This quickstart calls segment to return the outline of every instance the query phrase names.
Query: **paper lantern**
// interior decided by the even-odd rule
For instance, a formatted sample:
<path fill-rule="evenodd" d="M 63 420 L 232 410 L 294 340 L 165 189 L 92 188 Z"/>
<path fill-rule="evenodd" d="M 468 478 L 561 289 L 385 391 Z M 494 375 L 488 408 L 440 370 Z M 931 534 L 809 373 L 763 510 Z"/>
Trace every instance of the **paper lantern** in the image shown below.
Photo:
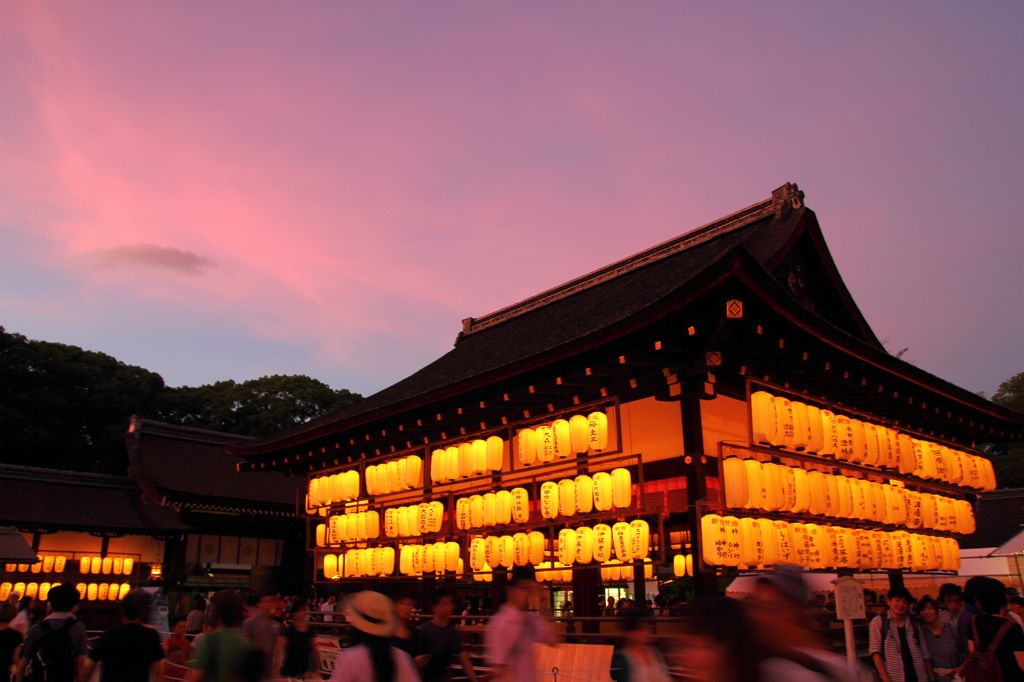
<path fill-rule="evenodd" d="M 529 428 L 521 429 L 517 434 L 517 452 L 520 462 L 525 465 L 532 465 L 536 459 L 536 434 L 534 430 Z"/>
<path fill-rule="evenodd" d="M 611 474 L 612 482 L 613 501 L 614 505 L 617 509 L 626 509 L 631 506 L 632 496 L 632 484 L 630 472 L 624 468 L 618 468 L 613 470 Z"/>
<path fill-rule="evenodd" d="M 25 596 L 26 588 L 26 584 L 23 582 L 15 582 L 13 587 L 13 591 L 18 593 L 23 596 Z"/>
<path fill-rule="evenodd" d="M 646 559 L 649 553 L 650 531 L 647 521 L 641 519 L 637 519 L 630 522 L 630 552 L 633 559 Z"/>
<path fill-rule="evenodd" d="M 739 519 L 740 538 L 739 540 L 740 564 L 749 567 L 756 567 L 765 563 L 761 526 L 756 523 L 756 519 L 745 517 Z"/>
<path fill-rule="evenodd" d="M 449 541 L 445 543 L 445 570 L 450 572 L 458 570 L 460 560 L 460 545 L 454 541 Z"/>
<path fill-rule="evenodd" d="M 380 535 L 380 519 L 379 512 L 374 510 L 366 511 L 366 537 L 370 539 L 377 539 Z M 436 529 L 431 532 L 439 532 L 441 523 L 440 517 L 443 513 L 443 509 L 438 514 L 436 525 Z M 441 503 L 431 503 L 437 505 Z"/>
<path fill-rule="evenodd" d="M 966 500 L 958 500 L 955 502 L 956 516 L 956 532 L 965 535 L 974 533 L 976 529 L 975 518 L 971 504 Z"/>
<path fill-rule="evenodd" d="M 79 569 L 82 574 L 87 574 L 90 572 L 91 564 L 91 557 L 81 557 L 80 560 L 80 567 Z"/>
<path fill-rule="evenodd" d="M 34 599 L 38 596 L 38 583 L 32 582 L 26 584 L 25 589 L 24 596 Z"/>
<path fill-rule="evenodd" d="M 613 550 L 612 528 L 606 524 L 598 524 L 593 527 L 593 538 L 594 542 L 593 549 L 593 560 L 599 563 L 607 562 L 611 557 Z"/>
<path fill-rule="evenodd" d="M 686 556 L 680 554 L 673 557 L 673 573 L 675 577 L 684 577 L 687 575 L 686 568 Z"/>
<path fill-rule="evenodd" d="M 398 537 L 399 530 L 398 523 L 398 509 L 391 507 L 384 509 L 384 533 L 386 537 Z"/>
<path fill-rule="evenodd" d="M 848 432 L 852 435 L 853 451 L 850 460 L 856 463 L 863 463 L 868 466 L 869 455 L 865 427 L 865 423 L 860 420 L 849 418 Z"/>
<path fill-rule="evenodd" d="M 606 449 L 608 441 L 608 420 L 606 414 L 602 412 L 592 412 L 588 417 L 588 441 L 590 449 L 597 451 L 602 451 Z"/>
<path fill-rule="evenodd" d="M 764 509 L 768 511 L 777 511 L 783 508 L 785 501 L 785 486 L 783 480 L 783 466 L 768 462 L 762 463 L 762 471 L 764 483 Z"/>
<path fill-rule="evenodd" d="M 460 455 L 458 446 L 450 446 L 445 449 L 446 477 L 448 481 L 454 481 L 460 479 Z"/>
<path fill-rule="evenodd" d="M 816 471 L 809 471 L 807 474 L 807 480 L 809 495 L 808 513 L 815 515 L 825 515 L 827 508 L 827 486 L 823 473 Z"/>
<path fill-rule="evenodd" d="M 459 478 L 468 478 L 472 476 L 474 472 L 474 462 L 473 455 L 474 449 L 471 442 L 465 442 L 458 445 Z"/>
<path fill-rule="evenodd" d="M 564 528 L 559 531 L 557 550 L 557 558 L 559 562 L 570 566 L 575 561 L 577 550 L 577 535 L 576 531 L 570 528 Z"/>
<path fill-rule="evenodd" d="M 790 401 L 790 410 L 793 417 L 793 435 L 788 446 L 793 449 L 806 451 L 809 440 L 809 431 L 808 412 L 806 404 L 798 401 Z"/>
<path fill-rule="evenodd" d="M 56 586 L 60 584 L 58 583 L 41 583 L 38 589 L 38 599 L 41 601 L 47 601 L 48 597 L 48 593 L 52 586 Z"/>
<path fill-rule="evenodd" d="M 589 448 L 588 419 L 582 415 L 575 415 L 569 419 L 571 447 L 574 453 L 582 454 L 586 453 Z"/>
<path fill-rule="evenodd" d="M 776 426 L 775 409 L 772 395 L 764 391 L 758 391 L 751 394 L 752 437 L 754 443 L 772 445 L 777 430 Z"/>
<path fill-rule="evenodd" d="M 710 565 L 739 566 L 740 557 L 739 520 L 735 517 L 724 517 L 716 515 L 706 515 L 701 519 L 702 525 L 702 552 L 706 563 Z"/>
<path fill-rule="evenodd" d="M 561 579 L 563 582 L 570 583 L 573 581 L 572 575 L 573 573 L 571 569 L 566 568 L 561 571 Z"/>
<path fill-rule="evenodd" d="M 410 549 L 411 564 L 414 574 L 418 575 L 423 573 L 423 546 L 419 545 L 413 545 Z"/>
<path fill-rule="evenodd" d="M 346 542 L 352 542 L 360 538 L 358 527 L 358 514 L 354 513 L 342 515 L 344 522 L 344 535 Z M 418 535 L 418 522 L 417 515 L 418 509 L 414 506 L 409 509 L 410 535 Z"/>
<path fill-rule="evenodd" d="M 130 558 L 125 558 L 124 560 L 122 572 L 123 575 L 131 575 L 133 571 L 134 565 L 134 559 Z"/>
<path fill-rule="evenodd" d="M 355 529 L 354 538 L 357 540 L 364 540 L 368 537 L 366 523 L 366 516 L 365 512 L 358 512 L 350 515 L 355 517 L 354 521 Z"/>
<path fill-rule="evenodd" d="M 815 406 L 805 404 L 803 409 L 807 432 L 806 443 L 804 448 L 805 452 L 818 453 L 824 447 L 824 433 L 822 427 L 821 417 L 819 408 Z"/>
<path fill-rule="evenodd" d="M 54 556 L 45 556 L 42 560 L 42 572 L 47 573 L 52 572 L 54 563 Z"/>
<path fill-rule="evenodd" d="M 536 439 L 537 457 L 540 462 L 544 463 L 553 461 L 555 454 L 555 436 L 552 427 L 548 425 L 543 425 L 535 428 Z"/>
<path fill-rule="evenodd" d="M 981 456 L 978 460 L 978 468 L 981 475 L 982 483 L 982 490 L 986 492 L 991 492 L 995 490 L 997 486 L 997 482 L 992 461 Z M 959 564 L 959 551 L 957 547 L 957 551 L 955 559 L 957 564 Z"/>
<path fill-rule="evenodd" d="M 130 583 L 123 583 L 119 586 L 118 593 L 118 599 L 123 600 L 131 589 Z M 51 588 L 55 585 L 51 585 Z"/>
<path fill-rule="evenodd" d="M 469 498 L 461 498 L 456 501 L 456 507 L 455 516 L 456 526 L 458 530 L 466 530 L 472 527 L 471 523 L 470 502 Z"/>
<path fill-rule="evenodd" d="M 959 485 L 963 484 L 965 472 L 964 473 L 963 464 L 958 452 L 944 446 L 942 447 L 944 460 L 947 468 L 947 480 L 952 484 Z"/>
<path fill-rule="evenodd" d="M 835 476 L 837 496 L 837 517 L 848 519 L 853 518 L 853 494 L 852 490 L 853 484 L 851 479 L 844 476 Z"/>
<path fill-rule="evenodd" d="M 840 447 L 839 440 L 839 432 L 836 414 L 826 409 L 820 409 L 819 414 L 822 431 L 822 443 L 821 447 L 818 451 L 818 455 L 830 455 L 838 457 L 838 452 Z"/>
<path fill-rule="evenodd" d="M 563 479 L 558 483 L 559 491 L 559 514 L 563 516 L 572 516 L 576 514 L 577 510 L 577 502 L 576 485 L 574 479 Z"/>
<path fill-rule="evenodd" d="M 108 600 L 109 590 L 109 584 L 105 583 L 100 583 L 98 587 L 96 599 L 100 601 L 104 601 Z"/>
<path fill-rule="evenodd" d="M 905 475 L 913 474 L 917 466 L 915 453 L 913 445 L 913 441 L 909 435 L 901 433 L 897 433 L 895 437 L 895 444 L 898 472 Z"/>
<path fill-rule="evenodd" d="M 101 557 L 93 557 L 90 566 L 90 574 L 95 575 L 101 573 L 103 560 Z"/>
<path fill-rule="evenodd" d="M 558 516 L 559 502 L 559 489 L 558 484 L 552 481 L 547 481 L 541 484 L 540 497 L 540 508 L 543 519 L 553 519 Z"/>
<path fill-rule="evenodd" d="M 54 564 L 54 572 L 58 573 L 62 573 L 65 569 L 66 565 L 66 556 L 56 556 Z"/>
<path fill-rule="evenodd" d="M 772 565 L 779 563 L 778 548 L 775 526 L 773 520 L 762 518 L 754 520 L 759 527 L 761 532 L 761 540 L 763 548 L 763 558 L 762 563 L 765 565 Z"/>
<path fill-rule="evenodd" d="M 79 594 L 80 599 L 84 600 L 87 599 L 87 585 L 84 583 L 78 583 L 75 587 Z"/>
<path fill-rule="evenodd" d="M 501 471 L 503 467 L 504 451 L 504 442 L 500 436 L 492 435 L 486 441 L 486 469 L 493 471 Z"/>
<path fill-rule="evenodd" d="M 787 475 L 792 482 L 793 492 L 793 504 L 786 509 L 793 513 L 803 513 L 807 511 L 810 503 L 810 493 L 809 484 L 806 471 L 799 467 L 789 467 L 789 471 Z M 786 486 L 790 485 L 787 481 Z"/>
<path fill-rule="evenodd" d="M 576 530 L 576 555 L 575 559 L 576 563 L 587 564 L 593 560 L 594 550 L 594 532 L 592 528 L 586 527 L 581 527 Z"/>
<path fill-rule="evenodd" d="M 511 491 L 512 499 L 512 519 L 517 523 L 521 524 L 529 522 L 529 500 L 527 491 L 523 488 L 515 488 Z"/>
<path fill-rule="evenodd" d="M 749 498 L 747 483 L 746 467 L 743 460 L 736 457 L 730 457 L 722 460 L 722 477 L 725 488 L 726 507 L 741 508 L 746 506 Z"/>
<path fill-rule="evenodd" d="M 613 502 L 613 484 L 611 476 L 608 472 L 598 472 L 593 475 L 594 507 L 599 511 L 607 511 L 611 510 Z"/>
<path fill-rule="evenodd" d="M 490 566 L 485 564 L 482 568 L 480 572 L 474 576 L 474 580 L 485 582 L 492 582 L 493 578 L 492 570 Z"/>
<path fill-rule="evenodd" d="M 864 480 L 851 478 L 847 479 L 850 491 L 851 499 L 851 514 L 850 518 L 861 520 L 869 520 L 868 503 L 868 497 L 870 494 L 870 488 Z"/>
<path fill-rule="evenodd" d="M 514 562 L 516 566 L 527 566 L 530 562 L 530 544 L 528 536 L 524 533 L 515 533 L 513 539 Z"/>
<path fill-rule="evenodd" d="M 587 475 L 580 475 L 575 478 L 575 487 L 576 509 L 580 514 L 588 514 L 593 510 L 594 496 L 594 490 L 593 479 Z"/>
<path fill-rule="evenodd" d="M 897 444 L 897 434 L 893 429 L 883 426 L 877 426 L 880 446 L 880 460 L 879 465 L 894 471 L 898 469 L 899 463 Z"/>
<path fill-rule="evenodd" d="M 824 515 L 834 517 L 838 516 L 839 498 L 838 481 L 838 477 L 832 474 L 824 473 L 825 493 L 825 510 Z"/>
<path fill-rule="evenodd" d="M 495 493 L 490 492 L 482 495 L 483 501 L 482 518 L 483 526 L 492 527 L 496 524 L 497 520 L 496 497 Z"/>
<path fill-rule="evenodd" d="M 544 551 L 545 539 L 542 533 L 538 531 L 531 531 L 528 535 L 529 541 L 530 563 L 536 566 L 542 562 L 544 558 Z"/>
<path fill-rule="evenodd" d="M 423 461 L 419 456 L 411 455 L 406 458 L 407 465 L 406 468 L 406 488 L 412 488 L 420 487 L 422 483 Z M 358 484 L 357 484 L 355 497 L 358 497 Z"/>
<path fill-rule="evenodd" d="M 499 543 L 500 566 L 510 568 L 513 566 L 515 558 L 515 549 L 513 536 L 500 536 Z"/>
<path fill-rule="evenodd" d="M 338 559 L 337 555 L 331 554 L 326 554 L 324 557 L 324 577 L 327 579 L 335 579 L 339 577 L 338 572 Z"/>
<path fill-rule="evenodd" d="M 370 465 L 365 468 L 365 479 L 366 491 L 368 496 L 375 496 L 381 493 L 380 492 L 377 482 L 377 471 L 376 466 Z M 434 474 L 436 470 L 436 460 L 432 460 L 431 477 L 432 481 L 437 482 Z"/>
<path fill-rule="evenodd" d="M 864 464 L 867 466 L 877 467 L 885 465 L 883 460 L 882 462 L 878 429 L 875 424 L 867 422 L 862 422 L 863 435 L 865 440 L 865 453 Z"/>
<path fill-rule="evenodd" d="M 498 568 L 501 564 L 501 551 L 500 536 L 487 536 L 485 543 L 485 560 L 487 565 L 492 568 Z"/>
<path fill-rule="evenodd" d="M 788 449 L 795 449 L 794 440 L 796 427 L 793 403 L 787 398 L 776 396 L 773 401 L 776 405 L 779 434 L 781 441 L 780 445 Z"/>
<path fill-rule="evenodd" d="M 113 574 L 118 575 L 122 574 L 124 559 L 122 558 L 114 558 L 112 570 Z"/>
<path fill-rule="evenodd" d="M 412 532 L 412 526 L 416 521 L 415 516 L 411 513 L 412 509 L 409 507 L 397 507 L 397 525 L 399 537 L 409 537 Z"/>
<path fill-rule="evenodd" d="M 904 498 L 904 502 L 906 510 L 906 525 L 908 528 L 915 529 L 922 527 L 921 507 L 921 498 L 920 493 L 905 488 L 901 490 Z"/>
<path fill-rule="evenodd" d="M 0 583 L 0 602 L 6 602 L 12 590 L 13 585 L 9 582 Z"/>
<path fill-rule="evenodd" d="M 483 514 L 483 496 L 479 495 L 474 495 L 470 497 L 470 524 L 472 528 L 482 528 L 484 519 Z"/>
<path fill-rule="evenodd" d="M 844 415 L 835 415 L 835 423 L 837 446 L 835 453 L 836 458 L 843 461 L 854 461 L 854 457 L 860 454 L 856 449 L 853 420 L 849 417 Z M 859 434 L 863 435 L 862 428 Z"/>
<path fill-rule="evenodd" d="M 630 534 L 630 527 L 628 523 L 624 522 L 618 522 L 612 526 L 613 545 L 616 557 L 619 561 L 629 561 L 633 558 L 631 549 Z"/>
<path fill-rule="evenodd" d="M 315 542 L 316 546 L 321 548 L 326 546 L 326 532 L 327 530 L 325 524 L 317 524 L 315 531 Z"/>
<path fill-rule="evenodd" d="M 753 509 L 763 509 L 765 505 L 766 486 L 764 478 L 764 472 L 761 462 L 753 459 L 748 459 L 742 461 L 746 475 L 747 497 L 746 508 Z"/>
<path fill-rule="evenodd" d="M 349 500 L 358 499 L 360 495 L 360 478 L 358 470 L 351 469 L 343 473 L 344 479 L 344 483 L 343 487 L 344 499 Z M 408 457 L 405 461 L 408 461 Z"/>
<path fill-rule="evenodd" d="M 564 419 L 556 419 L 551 426 L 554 438 L 554 448 L 555 456 L 559 458 L 566 458 L 574 453 L 571 443 L 571 430 L 569 422 Z"/>
<path fill-rule="evenodd" d="M 31 573 L 37 573 L 35 574 L 41 573 L 42 569 L 42 561 L 38 561 L 31 565 L 30 568 Z"/>
<path fill-rule="evenodd" d="M 319 478 L 311 478 L 308 484 L 307 495 L 310 505 L 315 507 L 319 505 Z"/>
<path fill-rule="evenodd" d="M 330 495 L 330 502 L 332 505 L 348 499 L 346 492 L 346 477 L 345 473 L 336 473 L 328 476 Z"/>
<path fill-rule="evenodd" d="M 488 469 L 487 464 L 487 443 L 482 439 L 476 439 L 471 442 L 471 463 L 473 475 L 482 475 L 486 473 Z"/>
<path fill-rule="evenodd" d="M 512 510 L 513 502 L 511 492 L 504 490 L 500 490 L 495 493 L 495 503 L 496 525 L 508 525 L 512 520 Z"/>
<path fill-rule="evenodd" d="M 430 471 L 432 483 L 443 483 L 446 479 L 445 454 L 444 449 L 436 449 L 431 452 L 430 459 Z M 368 467 L 367 479 L 369 483 L 369 469 Z"/>

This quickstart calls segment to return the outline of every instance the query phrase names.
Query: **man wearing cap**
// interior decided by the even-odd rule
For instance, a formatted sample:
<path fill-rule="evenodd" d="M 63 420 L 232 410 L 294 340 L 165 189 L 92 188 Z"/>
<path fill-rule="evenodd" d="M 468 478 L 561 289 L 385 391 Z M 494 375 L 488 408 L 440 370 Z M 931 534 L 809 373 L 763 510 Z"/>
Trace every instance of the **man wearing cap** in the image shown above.
<path fill-rule="evenodd" d="M 789 565 L 779 565 L 771 572 L 759 577 L 753 595 L 748 601 L 762 638 L 770 651 L 770 656 L 761 664 L 761 677 L 764 682 L 852 682 L 855 678 L 850 672 L 844 659 L 823 649 L 808 622 L 805 606 L 810 599 L 810 594 L 802 575 L 802 569 Z"/>
<path fill-rule="evenodd" d="M 558 642 L 552 627 L 539 614 L 527 611 L 531 598 L 539 595 L 540 587 L 535 578 L 533 566 L 515 566 L 512 572 L 511 583 L 507 589 L 507 601 L 490 620 L 485 635 L 486 660 L 494 667 L 494 681 L 499 682 L 534 682 L 537 678 L 537 668 L 533 653 L 533 643 L 544 643 L 554 647 Z"/>
<path fill-rule="evenodd" d="M 72 615 L 72 610 L 79 601 L 80 596 L 76 588 L 71 583 L 65 583 L 51 589 L 48 594 L 48 600 L 51 613 L 42 621 L 32 626 L 29 630 L 23 645 L 16 672 L 16 682 L 23 682 L 27 670 L 30 664 L 36 669 L 45 663 L 37 655 L 45 638 L 65 634 L 70 643 L 69 659 L 45 661 L 48 667 L 45 679 L 49 682 L 72 682 L 82 676 L 87 650 L 87 635 L 85 627 Z"/>

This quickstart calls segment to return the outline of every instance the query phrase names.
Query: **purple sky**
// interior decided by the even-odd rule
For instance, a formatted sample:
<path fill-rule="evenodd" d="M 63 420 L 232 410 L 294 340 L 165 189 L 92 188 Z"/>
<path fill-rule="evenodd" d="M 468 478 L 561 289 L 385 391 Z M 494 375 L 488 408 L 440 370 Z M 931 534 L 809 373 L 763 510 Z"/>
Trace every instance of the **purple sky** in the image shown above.
<path fill-rule="evenodd" d="M 1024 178 L 1024 6 L 1020 3 L 549 3 L 247 3 L 185 2 L 7 2 L 0 5 L 0 325 L 33 338 L 77 344 L 159 372 L 172 386 L 298 372 L 369 394 L 401 378 L 450 349 L 463 317 L 479 316 L 759 201 L 786 181 L 798 182 L 817 213 L 841 273 L 877 335 L 923 368 L 972 390 L 991 394 L 1002 380 L 1024 370 L 1023 235 L 1017 206 Z"/>

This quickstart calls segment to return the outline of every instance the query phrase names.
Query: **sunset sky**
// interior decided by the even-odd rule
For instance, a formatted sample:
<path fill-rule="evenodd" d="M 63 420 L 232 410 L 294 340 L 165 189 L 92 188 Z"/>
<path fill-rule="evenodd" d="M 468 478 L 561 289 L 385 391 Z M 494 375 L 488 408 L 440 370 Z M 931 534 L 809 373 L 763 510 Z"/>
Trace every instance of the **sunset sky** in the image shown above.
<path fill-rule="evenodd" d="M 408 2 L 5 2 L 0 5 L 0 326 L 33 338 L 75 344 L 160 373 L 171 386 L 301 373 L 369 395 L 450 350 L 463 318 L 484 314 L 762 200 L 788 180 L 805 190 L 848 287 L 877 334 L 918 366 L 974 391 L 993 392 L 1001 381 L 1024 369 L 1024 233 L 1019 206 L 1024 190 L 1024 3 Z"/>

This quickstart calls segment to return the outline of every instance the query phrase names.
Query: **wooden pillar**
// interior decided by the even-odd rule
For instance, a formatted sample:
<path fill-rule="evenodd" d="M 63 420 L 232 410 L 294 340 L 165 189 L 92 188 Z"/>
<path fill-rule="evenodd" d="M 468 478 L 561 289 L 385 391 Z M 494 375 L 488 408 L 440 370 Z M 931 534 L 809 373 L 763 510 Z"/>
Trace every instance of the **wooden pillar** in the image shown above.
<path fill-rule="evenodd" d="M 591 569 L 575 568 L 573 572 L 573 615 L 581 618 L 598 617 L 602 614 L 596 605 L 600 590 L 600 571 L 596 568 Z M 585 623 L 578 631 L 593 633 L 599 632 L 599 623 Z"/>
<path fill-rule="evenodd" d="M 492 603 L 492 613 L 496 613 L 504 601 L 506 588 L 511 573 L 508 568 L 503 570 L 496 570 L 492 572 L 491 595 Z"/>
<path fill-rule="evenodd" d="M 644 563 L 643 559 L 633 560 L 633 579 L 632 584 L 634 608 L 641 609 L 646 608 L 646 582 L 644 574 Z"/>
<path fill-rule="evenodd" d="M 687 484 L 687 508 L 691 545 L 694 558 L 694 575 L 695 597 L 716 595 L 718 590 L 717 578 L 713 567 L 701 569 L 701 525 L 697 502 L 707 497 L 705 454 L 702 428 L 701 403 L 700 396 L 691 389 L 682 394 L 680 402 L 683 436 L 684 468 Z"/>

